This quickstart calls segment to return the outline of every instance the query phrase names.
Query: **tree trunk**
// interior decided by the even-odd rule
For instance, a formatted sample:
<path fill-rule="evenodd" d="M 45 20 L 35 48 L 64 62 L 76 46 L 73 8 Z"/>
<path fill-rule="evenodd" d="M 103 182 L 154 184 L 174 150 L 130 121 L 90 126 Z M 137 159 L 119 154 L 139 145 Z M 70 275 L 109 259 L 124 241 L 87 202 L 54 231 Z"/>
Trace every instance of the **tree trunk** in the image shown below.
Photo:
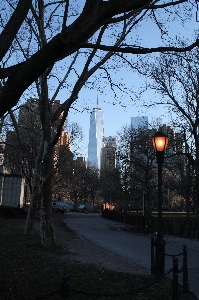
<path fill-rule="evenodd" d="M 25 235 L 32 234 L 34 225 L 34 221 L 37 207 L 38 199 L 39 196 L 38 191 L 33 191 L 35 192 L 31 195 L 31 199 L 29 208 L 27 217 L 26 222 L 24 233 Z M 38 188 L 39 187 L 35 188 L 38 189 Z"/>
<path fill-rule="evenodd" d="M 41 244 L 46 247 L 50 247 L 51 245 L 56 243 L 55 240 L 54 230 L 53 226 L 52 215 L 52 191 L 53 169 L 53 149 L 48 148 L 45 156 L 43 162 L 42 178 L 41 197 L 40 221 L 40 228 Z"/>
<path fill-rule="evenodd" d="M 199 220 L 199 141 L 197 141 L 198 148 L 197 146 L 196 149 L 196 153 L 195 170 L 195 201 L 194 205 L 196 217 L 197 220 Z"/>
<path fill-rule="evenodd" d="M 32 234 L 34 225 L 34 221 L 37 208 L 38 204 L 40 201 L 40 167 L 36 167 L 36 171 L 34 175 L 32 188 L 33 188 L 31 195 L 31 199 L 27 217 L 26 224 L 24 232 L 25 235 L 30 234 Z"/>
<path fill-rule="evenodd" d="M 34 225 L 34 221 L 37 208 L 38 203 L 39 204 L 41 196 L 40 195 L 40 189 L 41 165 L 41 158 L 43 146 L 43 142 L 41 140 L 40 147 L 36 162 L 36 166 L 34 170 L 34 175 L 33 179 L 31 195 L 31 199 L 27 217 L 24 233 L 25 235 L 32 234 Z"/>
<path fill-rule="evenodd" d="M 199 219 L 199 174 L 197 174 L 196 177 L 196 191 L 195 204 L 196 218 L 198 221 Z"/>

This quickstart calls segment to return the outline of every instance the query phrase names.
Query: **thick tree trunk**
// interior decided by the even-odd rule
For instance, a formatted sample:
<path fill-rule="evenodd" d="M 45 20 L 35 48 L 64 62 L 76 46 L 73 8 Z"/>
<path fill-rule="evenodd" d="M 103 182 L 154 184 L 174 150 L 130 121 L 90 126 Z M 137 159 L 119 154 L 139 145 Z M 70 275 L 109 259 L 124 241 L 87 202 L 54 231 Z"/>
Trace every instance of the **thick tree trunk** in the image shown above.
<path fill-rule="evenodd" d="M 196 219 L 199 220 L 199 147 L 196 147 L 196 151 L 195 172 L 196 176 L 195 177 L 195 201 L 194 205 L 195 207 Z M 199 141 L 196 142 L 198 143 L 197 146 L 199 143 Z"/>
<path fill-rule="evenodd" d="M 31 195 L 31 199 L 29 208 L 26 223 L 24 233 L 25 235 L 32 234 L 34 225 L 34 221 L 37 208 L 37 207 L 40 202 L 41 197 L 40 192 L 40 185 L 41 169 L 41 165 L 43 150 L 43 140 L 41 140 L 40 145 L 40 146 L 36 162 L 36 165 L 34 171 L 34 175 L 33 179 Z"/>
<path fill-rule="evenodd" d="M 54 230 L 53 226 L 52 215 L 52 190 L 53 168 L 53 149 L 48 148 L 45 156 L 43 161 L 42 180 L 41 196 L 42 196 L 41 200 L 40 219 L 40 228 L 41 244 L 46 247 L 50 247 L 51 245 L 56 243 L 55 240 Z"/>
<path fill-rule="evenodd" d="M 25 235 L 32 234 L 33 232 L 34 223 L 36 208 L 36 202 L 34 198 L 35 197 L 31 197 L 30 205 L 29 208 L 25 226 L 24 233 Z"/>
<path fill-rule="evenodd" d="M 45 197 L 42 199 L 40 214 L 40 229 L 41 245 L 46 246 L 44 247 L 49 247 L 54 244 L 56 244 L 54 232 L 52 217 L 51 206 L 51 201 Z"/>
<path fill-rule="evenodd" d="M 196 215 L 196 219 L 199 220 L 199 174 L 197 174 L 196 177 L 196 191 L 195 204 L 196 208 L 195 206 Z"/>
<path fill-rule="evenodd" d="M 40 200 L 40 176 L 38 176 L 38 174 L 33 175 L 35 176 L 33 182 L 33 190 L 32 192 L 30 204 L 27 217 L 26 224 L 24 232 L 25 235 L 32 234 L 34 225 L 35 214 L 36 214 L 38 204 Z"/>

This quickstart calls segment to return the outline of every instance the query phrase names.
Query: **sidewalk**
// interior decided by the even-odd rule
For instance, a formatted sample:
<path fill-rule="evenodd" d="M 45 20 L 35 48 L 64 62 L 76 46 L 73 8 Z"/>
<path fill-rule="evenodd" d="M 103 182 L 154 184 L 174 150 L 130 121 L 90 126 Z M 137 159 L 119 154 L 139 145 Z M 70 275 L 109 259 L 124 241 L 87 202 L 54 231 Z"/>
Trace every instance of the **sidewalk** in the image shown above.
<path fill-rule="evenodd" d="M 151 263 L 150 259 L 151 245 L 151 239 L 150 235 L 145 236 L 141 234 L 135 233 L 134 234 L 123 231 L 124 224 L 101 218 L 101 214 L 96 213 L 94 214 L 90 213 L 86 215 L 79 213 L 67 213 L 64 221 L 68 227 L 74 231 L 80 236 L 86 238 L 96 245 L 130 261 L 138 265 L 143 268 L 143 273 L 147 273 L 150 274 Z M 183 249 L 183 245 L 187 245 L 188 257 L 189 281 L 189 289 L 199 298 L 199 241 L 195 240 L 179 238 L 171 236 L 163 236 L 166 242 L 166 246 L 165 250 L 166 254 L 176 255 L 182 253 Z M 172 268 L 172 258 L 167 256 L 166 255 L 165 264 L 165 273 Z M 179 256 L 178 267 L 180 270 L 182 266 L 182 256 Z M 182 272 L 179 275 L 179 282 L 182 283 Z"/>

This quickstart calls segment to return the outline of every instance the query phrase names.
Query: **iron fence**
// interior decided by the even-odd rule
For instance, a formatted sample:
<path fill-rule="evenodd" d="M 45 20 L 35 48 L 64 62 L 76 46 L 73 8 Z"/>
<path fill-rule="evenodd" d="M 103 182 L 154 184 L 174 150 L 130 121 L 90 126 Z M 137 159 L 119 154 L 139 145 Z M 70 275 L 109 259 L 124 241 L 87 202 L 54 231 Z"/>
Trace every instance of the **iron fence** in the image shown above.
<path fill-rule="evenodd" d="M 101 291 L 99 292 L 88 292 L 88 291 L 69 288 L 69 275 L 67 272 L 63 274 L 62 279 L 61 289 L 58 290 L 48 294 L 42 295 L 34 299 L 34 300 L 38 300 L 49 299 L 57 295 L 61 297 L 60 299 L 63 300 L 69 300 L 71 296 L 75 294 L 79 294 L 84 295 L 87 299 L 100 298 L 104 298 L 102 299 L 108 298 L 108 299 L 112 298 L 125 296 L 128 295 L 135 296 L 137 292 L 138 293 L 143 292 L 143 290 L 150 288 L 157 283 L 159 283 L 163 278 L 164 277 L 159 278 L 155 278 L 152 282 L 141 285 L 141 286 L 134 289 L 117 292 L 113 292 L 109 293 Z"/>
<path fill-rule="evenodd" d="M 158 226 L 158 221 L 157 217 L 151 216 L 147 218 L 147 217 L 139 215 L 133 214 L 130 212 L 125 212 L 110 210 L 103 210 L 102 213 L 102 217 L 115 221 L 123 223 L 125 225 L 124 229 L 128 231 L 137 232 L 151 234 L 157 232 Z M 195 239 L 199 239 L 199 221 L 195 219 L 187 220 L 185 218 L 173 217 L 162 217 L 163 234 L 189 238 Z"/>
<path fill-rule="evenodd" d="M 188 273 L 187 254 L 187 246 L 185 245 L 183 245 L 183 252 L 178 254 L 166 254 L 165 252 L 165 256 L 171 257 L 173 261 L 173 265 L 171 269 L 164 275 L 167 276 L 172 272 L 173 272 L 173 285 L 172 296 L 172 300 L 179 300 L 178 283 L 178 274 L 182 272 L 183 272 L 183 293 L 187 293 L 189 292 L 188 281 Z M 151 237 L 151 274 L 154 275 L 156 274 L 155 255 L 155 242 L 153 237 Z M 181 269 L 178 269 L 178 258 L 179 256 L 183 256 L 183 263 Z"/>

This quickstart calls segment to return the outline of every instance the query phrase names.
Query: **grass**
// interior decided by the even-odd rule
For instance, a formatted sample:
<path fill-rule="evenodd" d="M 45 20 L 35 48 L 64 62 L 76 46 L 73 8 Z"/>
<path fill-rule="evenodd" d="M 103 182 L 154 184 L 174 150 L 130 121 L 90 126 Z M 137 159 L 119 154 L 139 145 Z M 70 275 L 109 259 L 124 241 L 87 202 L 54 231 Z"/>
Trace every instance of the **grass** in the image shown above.
<path fill-rule="evenodd" d="M 169 211 L 162 211 L 162 215 L 163 219 L 164 217 L 168 218 L 166 217 L 182 218 L 186 218 L 187 217 L 187 213 L 185 212 Z M 129 213 L 134 215 L 138 215 L 143 216 L 143 211 L 137 211 L 139 212 L 134 211 L 130 211 Z M 152 211 L 151 216 L 156 217 L 158 217 L 158 211 Z M 190 213 L 190 218 L 192 219 L 196 219 L 196 215 L 191 212 Z"/>
<path fill-rule="evenodd" d="M 181 219 L 185 218 L 186 220 L 187 214 L 186 212 L 181 212 L 167 211 L 163 211 L 162 214 L 163 219 L 164 217 L 166 218 L 170 217 L 168 218 L 172 217 L 171 218 L 173 217 L 174 218 L 183 218 Z M 158 217 L 158 212 L 156 211 L 154 212 L 152 212 L 152 216 L 154 217 Z M 196 215 L 192 213 L 190 213 L 190 218 L 192 219 L 196 219 Z"/>
<path fill-rule="evenodd" d="M 172 282 L 166 278 L 154 284 L 154 278 L 150 276 L 140 275 L 132 275 L 125 273 L 111 271 L 98 268 L 92 265 L 82 263 L 69 259 L 70 255 L 67 249 L 58 246 L 51 249 L 41 248 L 39 236 L 24 236 L 22 230 L 17 224 L 19 219 L 6 219 L 0 216 L 0 300 L 21 300 L 52 299 L 56 300 L 61 299 L 61 285 L 62 275 L 66 270 L 70 275 L 70 299 L 77 300 L 103 299 L 128 300 L 132 299 L 141 300 L 167 300 L 172 299 Z M 187 299 L 192 300 L 196 299 L 192 294 L 184 295 L 180 286 L 180 299 Z M 40 297 L 49 294 L 49 297 Z M 65 257 L 68 257 L 66 261 Z"/>

